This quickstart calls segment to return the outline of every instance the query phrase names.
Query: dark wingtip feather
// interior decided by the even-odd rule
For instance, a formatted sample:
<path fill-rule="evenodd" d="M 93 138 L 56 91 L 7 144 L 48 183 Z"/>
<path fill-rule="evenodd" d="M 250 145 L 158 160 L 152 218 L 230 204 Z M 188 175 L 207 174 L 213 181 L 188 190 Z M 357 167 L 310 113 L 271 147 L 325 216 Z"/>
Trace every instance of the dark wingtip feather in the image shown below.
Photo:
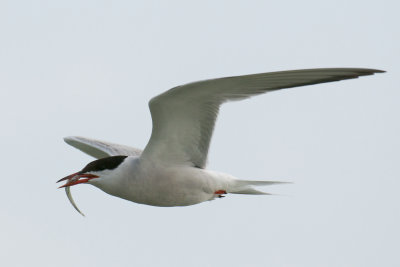
<path fill-rule="evenodd" d="M 384 73 L 387 71 L 375 69 L 359 69 L 360 71 L 359 73 L 362 75 L 372 75 L 376 73 Z"/>
<path fill-rule="evenodd" d="M 385 73 L 387 71 L 383 70 L 375 70 L 376 73 Z"/>

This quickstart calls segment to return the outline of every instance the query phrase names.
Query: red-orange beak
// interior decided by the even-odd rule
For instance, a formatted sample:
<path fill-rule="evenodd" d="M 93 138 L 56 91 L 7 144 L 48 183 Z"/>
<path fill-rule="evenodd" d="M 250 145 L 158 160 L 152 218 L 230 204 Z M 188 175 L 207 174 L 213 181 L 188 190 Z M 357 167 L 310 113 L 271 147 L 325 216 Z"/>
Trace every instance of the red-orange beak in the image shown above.
<path fill-rule="evenodd" d="M 58 188 L 61 188 L 71 186 L 82 183 L 86 183 L 92 179 L 96 178 L 100 177 L 99 176 L 91 174 L 80 173 L 78 172 L 73 174 L 72 174 L 61 179 L 57 181 L 57 183 L 62 181 L 67 180 L 66 184 L 63 185 Z"/>

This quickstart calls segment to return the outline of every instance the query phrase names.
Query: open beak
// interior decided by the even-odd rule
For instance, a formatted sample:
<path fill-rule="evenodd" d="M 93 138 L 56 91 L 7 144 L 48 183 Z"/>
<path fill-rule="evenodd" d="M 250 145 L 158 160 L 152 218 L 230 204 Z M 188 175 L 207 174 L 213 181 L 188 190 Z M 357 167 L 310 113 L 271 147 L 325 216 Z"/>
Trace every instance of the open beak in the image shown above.
<path fill-rule="evenodd" d="M 57 183 L 62 181 L 67 180 L 66 184 L 63 185 L 58 188 L 61 188 L 71 186 L 82 183 L 86 183 L 92 179 L 96 178 L 100 177 L 99 176 L 91 174 L 80 173 L 78 172 L 73 174 L 72 174 L 61 179 L 57 181 Z"/>

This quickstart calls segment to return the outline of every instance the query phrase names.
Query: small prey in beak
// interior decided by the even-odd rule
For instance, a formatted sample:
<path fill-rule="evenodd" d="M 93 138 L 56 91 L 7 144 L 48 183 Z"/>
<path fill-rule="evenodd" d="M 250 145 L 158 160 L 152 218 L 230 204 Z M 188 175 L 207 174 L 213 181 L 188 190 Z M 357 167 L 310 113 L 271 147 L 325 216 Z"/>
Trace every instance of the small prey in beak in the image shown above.
<path fill-rule="evenodd" d="M 86 183 L 90 180 L 94 178 L 98 178 L 98 176 L 92 174 L 88 174 L 80 173 L 78 172 L 60 179 L 57 183 L 62 181 L 67 180 L 66 184 L 63 185 L 58 188 L 62 188 L 65 187 L 65 191 L 70 202 L 77 211 L 83 216 L 85 216 L 79 209 L 73 199 L 71 194 L 70 187 L 71 186 L 81 183 Z"/>

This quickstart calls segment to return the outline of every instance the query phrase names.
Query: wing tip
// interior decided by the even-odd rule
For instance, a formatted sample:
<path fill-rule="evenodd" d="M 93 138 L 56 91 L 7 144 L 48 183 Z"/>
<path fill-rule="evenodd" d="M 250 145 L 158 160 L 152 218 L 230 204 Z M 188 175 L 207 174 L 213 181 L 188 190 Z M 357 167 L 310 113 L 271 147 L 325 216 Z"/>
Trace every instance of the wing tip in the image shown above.
<path fill-rule="evenodd" d="M 74 136 L 66 136 L 68 137 L 64 137 L 63 139 L 65 143 L 70 144 L 70 142 L 75 140 Z"/>
<path fill-rule="evenodd" d="M 372 75 L 378 73 L 383 73 L 387 72 L 385 70 L 375 69 L 357 69 L 360 71 L 361 75 Z"/>
<path fill-rule="evenodd" d="M 387 71 L 383 70 L 374 69 L 375 72 L 373 73 L 387 73 L 385 72 Z"/>
<path fill-rule="evenodd" d="M 75 136 L 68 136 L 63 138 L 64 142 L 70 145 L 72 145 L 72 143 L 80 141 L 82 138 L 83 137 Z"/>

